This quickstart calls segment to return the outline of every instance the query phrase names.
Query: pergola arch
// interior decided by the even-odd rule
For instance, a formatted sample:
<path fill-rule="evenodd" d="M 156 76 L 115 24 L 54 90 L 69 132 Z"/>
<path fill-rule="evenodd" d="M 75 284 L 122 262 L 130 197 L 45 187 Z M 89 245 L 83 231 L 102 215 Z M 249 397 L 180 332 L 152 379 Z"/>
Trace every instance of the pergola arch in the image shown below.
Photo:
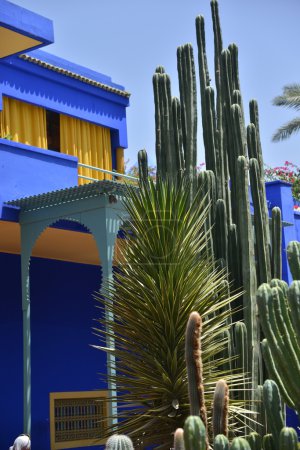
<path fill-rule="evenodd" d="M 50 226 L 60 220 L 65 220 L 78 222 L 89 230 L 94 237 L 98 251 L 101 257 L 103 282 L 113 278 L 113 261 L 115 242 L 121 223 L 127 218 L 121 200 L 127 191 L 120 183 L 108 181 L 102 181 L 76 187 L 9 202 L 6 204 L 21 208 L 19 220 L 21 229 L 21 273 L 23 325 L 23 363 L 24 409 L 23 413 L 24 419 L 24 431 L 30 435 L 31 429 L 31 321 L 30 298 L 30 260 L 33 248 L 40 235 Z M 108 353 L 107 370 L 114 371 L 114 358 Z M 110 416 L 116 412 L 116 405 L 112 404 L 109 412 Z M 113 346 L 111 340 L 106 345 Z M 114 385 L 108 388 L 114 390 Z"/>

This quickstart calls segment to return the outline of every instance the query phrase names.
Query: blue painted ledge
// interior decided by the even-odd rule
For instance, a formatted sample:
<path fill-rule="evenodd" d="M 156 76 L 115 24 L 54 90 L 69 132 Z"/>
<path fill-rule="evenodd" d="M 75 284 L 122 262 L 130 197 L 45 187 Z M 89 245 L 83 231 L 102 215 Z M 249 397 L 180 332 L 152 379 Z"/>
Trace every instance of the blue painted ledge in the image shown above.
<path fill-rule="evenodd" d="M 49 150 L 46 150 L 4 139 L 0 139 L 0 219 L 3 218 L 3 202 L 29 196 L 74 186 L 78 184 L 78 174 L 77 170 L 78 158 Z"/>

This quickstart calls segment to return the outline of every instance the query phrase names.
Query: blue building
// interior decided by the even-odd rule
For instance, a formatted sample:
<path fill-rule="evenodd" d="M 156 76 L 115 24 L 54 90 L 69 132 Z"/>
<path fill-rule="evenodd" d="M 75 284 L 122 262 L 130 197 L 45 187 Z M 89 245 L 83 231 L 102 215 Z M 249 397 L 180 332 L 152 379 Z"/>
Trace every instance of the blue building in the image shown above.
<path fill-rule="evenodd" d="M 88 447 L 99 443 L 103 423 L 99 420 L 110 415 L 104 400 L 108 389 L 97 373 L 106 371 L 106 356 L 90 346 L 98 341 L 92 334 L 93 319 L 99 315 L 91 294 L 100 288 L 102 276 L 111 278 L 115 245 L 122 215 L 121 198 L 124 194 L 122 184 L 114 180 L 113 172 L 123 173 L 124 167 L 124 150 L 127 146 L 126 109 L 129 104 L 129 93 L 109 77 L 51 55 L 38 49 L 53 42 L 53 26 L 51 21 L 6 1 L 0 0 L 0 236 L 1 303 L 0 354 L 3 364 L 0 376 L 2 386 L 0 448 L 8 448 L 19 433 L 26 432 L 30 434 L 35 448 L 40 450 Z"/>
<path fill-rule="evenodd" d="M 110 369 L 105 355 L 90 346 L 97 342 L 92 333 L 95 318 L 98 314 L 91 294 L 100 288 L 102 277 L 111 277 L 123 212 L 120 200 L 124 194 L 124 187 L 114 179 L 113 172 L 124 172 L 124 150 L 127 146 L 126 109 L 129 105 L 129 93 L 121 86 L 116 84 L 108 77 L 49 54 L 39 49 L 53 42 L 53 22 L 4 0 L 0 0 L 0 269 L 1 273 L 0 328 L 0 356 L 2 363 L 0 378 L 2 389 L 0 412 L 0 447 L 6 449 L 20 432 L 29 432 L 35 450 L 86 448 L 101 443 L 102 418 L 106 418 L 110 412 L 104 401 L 109 388 L 97 374 Z M 300 213 L 295 211 L 290 185 L 283 182 L 269 182 L 266 187 L 270 210 L 275 206 L 280 206 L 285 224 L 283 231 L 283 278 L 291 282 L 285 251 L 289 240 L 300 239 Z"/>

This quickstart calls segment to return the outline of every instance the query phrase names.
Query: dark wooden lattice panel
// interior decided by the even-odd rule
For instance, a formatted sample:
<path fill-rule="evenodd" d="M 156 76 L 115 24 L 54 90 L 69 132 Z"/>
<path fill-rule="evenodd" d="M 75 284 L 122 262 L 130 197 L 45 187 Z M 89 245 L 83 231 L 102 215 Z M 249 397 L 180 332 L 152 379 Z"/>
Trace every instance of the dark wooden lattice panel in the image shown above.
<path fill-rule="evenodd" d="M 106 401 L 107 395 L 106 391 L 87 391 L 83 392 L 76 392 L 54 393 L 50 394 L 50 412 L 51 434 L 51 450 L 64 448 L 79 447 L 89 445 L 98 445 L 102 443 L 101 439 L 107 419 L 107 405 Z"/>

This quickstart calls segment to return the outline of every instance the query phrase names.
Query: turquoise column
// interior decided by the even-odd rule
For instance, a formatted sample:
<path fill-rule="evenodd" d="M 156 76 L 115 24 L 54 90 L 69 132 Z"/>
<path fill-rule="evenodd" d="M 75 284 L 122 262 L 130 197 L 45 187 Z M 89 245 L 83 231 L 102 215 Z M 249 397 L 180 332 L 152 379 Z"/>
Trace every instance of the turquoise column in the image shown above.
<path fill-rule="evenodd" d="M 103 280 L 102 289 L 113 277 L 113 265 L 114 247 L 120 225 L 124 216 L 124 211 L 119 197 L 115 196 L 116 203 L 110 204 L 108 197 L 101 195 L 100 197 L 88 198 L 82 198 L 69 203 L 50 205 L 46 208 L 42 208 L 33 210 L 20 212 L 21 238 L 21 266 L 22 288 L 23 332 L 23 375 L 24 409 L 24 432 L 31 434 L 31 347 L 30 282 L 30 259 L 35 242 L 45 229 L 61 219 L 75 221 L 80 223 L 89 229 L 95 239 L 102 263 Z M 107 371 L 109 375 L 114 375 L 116 370 L 114 355 L 107 354 Z M 112 423 L 116 423 L 117 404 L 113 401 L 109 407 L 109 417 Z M 108 386 L 111 395 L 116 395 L 116 386 L 110 382 Z M 107 338 L 106 346 L 114 349 L 114 338 Z M 113 320 L 111 316 L 106 312 L 108 319 Z"/>
<path fill-rule="evenodd" d="M 32 249 L 38 235 L 34 226 L 21 224 L 21 269 L 22 305 L 23 327 L 23 403 L 24 401 L 23 410 L 23 424 L 24 432 L 30 435 L 31 433 L 31 313 L 30 290 L 30 260 Z"/>
<path fill-rule="evenodd" d="M 105 291 L 106 286 L 113 281 L 113 263 L 115 243 L 121 222 L 120 214 L 119 208 L 106 208 L 101 211 L 101 221 L 97 218 L 90 214 L 82 219 L 92 233 L 96 241 L 100 254 L 102 266 L 102 285 L 101 290 Z M 114 376 L 116 372 L 116 367 L 115 356 L 110 353 L 107 353 L 107 372 L 109 376 Z M 110 423 L 113 424 L 117 422 L 117 402 L 111 402 L 109 405 L 109 413 Z M 111 396 L 116 396 L 116 385 L 109 380 L 108 387 Z M 114 339 L 108 335 L 106 338 L 106 347 L 113 349 L 114 347 Z M 107 321 L 113 321 L 113 316 L 109 311 L 105 311 Z"/>

